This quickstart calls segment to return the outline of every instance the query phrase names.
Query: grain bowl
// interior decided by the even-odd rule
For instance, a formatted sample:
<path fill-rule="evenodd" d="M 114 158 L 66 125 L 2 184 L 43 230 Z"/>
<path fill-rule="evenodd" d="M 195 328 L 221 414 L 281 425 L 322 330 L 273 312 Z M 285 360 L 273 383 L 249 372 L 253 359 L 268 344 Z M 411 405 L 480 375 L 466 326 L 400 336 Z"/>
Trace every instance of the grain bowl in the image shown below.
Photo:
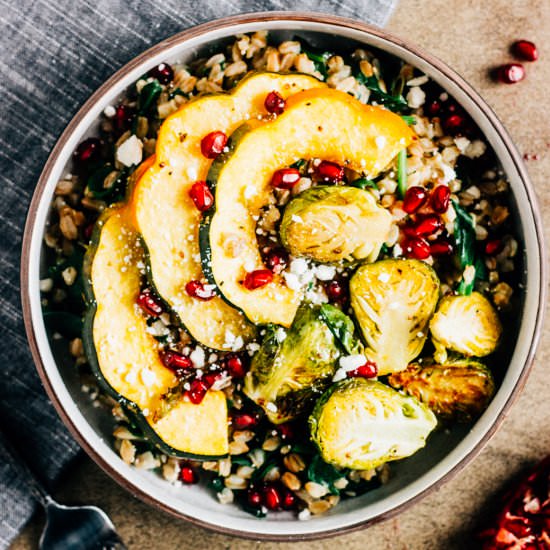
<path fill-rule="evenodd" d="M 520 157 L 499 121 L 473 89 L 444 64 L 380 30 L 350 20 L 313 14 L 270 13 L 238 16 L 194 27 L 152 48 L 121 69 L 94 94 L 69 124 L 46 164 L 33 199 L 25 233 L 22 264 L 22 296 L 27 331 L 37 368 L 61 417 L 90 456 L 116 480 L 148 502 L 175 515 L 216 530 L 258 539 L 297 540 L 345 532 L 393 515 L 461 469 L 493 434 L 524 384 L 539 337 L 545 290 L 544 252 L 538 207 Z"/>

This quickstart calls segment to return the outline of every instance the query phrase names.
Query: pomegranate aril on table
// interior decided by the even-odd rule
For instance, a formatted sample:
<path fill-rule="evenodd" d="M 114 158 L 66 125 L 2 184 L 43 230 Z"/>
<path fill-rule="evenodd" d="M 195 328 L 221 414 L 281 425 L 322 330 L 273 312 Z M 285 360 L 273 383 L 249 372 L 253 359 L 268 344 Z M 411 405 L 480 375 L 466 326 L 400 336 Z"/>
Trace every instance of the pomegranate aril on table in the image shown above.
<path fill-rule="evenodd" d="M 508 84 L 513 84 L 521 81 L 526 77 L 524 66 L 518 63 L 510 63 L 502 66 L 498 68 L 497 73 L 497 77 L 500 82 Z"/>
<path fill-rule="evenodd" d="M 213 159 L 222 153 L 227 143 L 228 139 L 227 135 L 221 131 L 215 131 L 206 135 L 201 141 L 201 152 L 206 158 Z"/>
<path fill-rule="evenodd" d="M 538 58 L 538 51 L 536 46 L 533 42 L 526 40 L 517 40 L 512 46 L 512 50 L 515 55 L 520 58 L 526 61 L 536 61 Z"/>

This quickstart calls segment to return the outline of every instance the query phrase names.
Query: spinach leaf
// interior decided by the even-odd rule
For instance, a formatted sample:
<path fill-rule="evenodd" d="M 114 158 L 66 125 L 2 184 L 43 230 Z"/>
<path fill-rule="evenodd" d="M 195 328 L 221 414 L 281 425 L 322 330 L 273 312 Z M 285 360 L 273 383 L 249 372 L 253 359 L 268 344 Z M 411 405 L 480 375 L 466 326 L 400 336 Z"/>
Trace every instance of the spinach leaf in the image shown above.
<path fill-rule="evenodd" d="M 401 115 L 401 117 L 408 125 L 412 125 L 416 124 L 416 117 L 412 115 Z"/>
<path fill-rule="evenodd" d="M 334 482 L 346 475 L 346 471 L 339 471 L 333 466 L 323 461 L 319 455 L 315 455 L 312 460 L 307 470 L 307 475 L 310 481 L 312 481 L 324 486 L 333 494 L 338 495 L 340 490 L 334 486 Z"/>
<path fill-rule="evenodd" d="M 463 295 L 470 295 L 474 287 L 475 279 L 482 275 L 482 271 L 478 264 L 482 263 L 476 256 L 475 246 L 476 238 L 474 221 L 471 215 L 460 206 L 457 201 L 453 200 L 452 203 L 456 213 L 456 217 L 454 227 L 454 237 L 460 265 L 463 270 L 470 266 L 474 266 L 475 272 L 475 276 L 468 282 L 462 279 L 458 288 L 458 292 Z"/>
<path fill-rule="evenodd" d="M 118 175 L 110 187 L 106 188 L 103 186 L 105 178 L 115 169 L 111 163 L 107 163 L 93 172 L 87 179 L 87 186 L 94 198 L 104 200 L 109 203 L 112 203 L 124 199 L 126 190 L 129 172 L 128 168 L 124 168 L 120 170 Z"/>
<path fill-rule="evenodd" d="M 271 470 L 279 465 L 279 455 L 275 452 L 267 456 L 264 462 L 261 467 L 254 472 L 251 477 L 251 483 L 262 481 L 267 474 Z"/>
<path fill-rule="evenodd" d="M 152 111 L 156 104 L 158 98 L 162 91 L 162 87 L 159 82 L 155 79 L 145 85 L 141 90 L 138 97 L 137 105 L 139 114 L 144 115 Z"/>
<path fill-rule="evenodd" d="M 398 164 L 397 168 L 398 174 L 398 193 L 400 198 L 404 198 L 407 187 L 407 153 L 406 149 L 402 149 L 398 155 Z"/>
<path fill-rule="evenodd" d="M 407 101 L 405 99 L 401 94 L 393 95 L 383 91 L 380 86 L 379 80 L 374 74 L 368 77 L 364 75 L 362 71 L 359 68 L 356 72 L 355 77 L 359 83 L 364 85 L 371 93 L 371 98 L 377 102 L 385 106 L 392 111 L 400 112 L 408 107 Z"/>
<path fill-rule="evenodd" d="M 310 60 L 313 61 L 316 70 L 326 79 L 328 73 L 327 64 L 328 59 L 333 56 L 333 53 L 327 51 L 323 51 L 315 49 L 310 46 L 307 47 L 310 49 L 302 49 L 303 53 L 305 53 Z"/>
<path fill-rule="evenodd" d="M 329 304 L 323 304 L 320 308 L 321 317 L 347 354 L 358 354 L 361 350 L 361 345 L 354 335 L 355 327 L 351 318 L 336 307 Z"/>

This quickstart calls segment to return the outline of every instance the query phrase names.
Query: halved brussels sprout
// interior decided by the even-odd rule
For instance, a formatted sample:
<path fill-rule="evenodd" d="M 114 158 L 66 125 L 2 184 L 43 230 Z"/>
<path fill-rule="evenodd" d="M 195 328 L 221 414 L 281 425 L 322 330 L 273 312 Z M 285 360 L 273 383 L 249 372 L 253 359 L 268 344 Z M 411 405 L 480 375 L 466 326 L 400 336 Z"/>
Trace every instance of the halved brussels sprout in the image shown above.
<path fill-rule="evenodd" d="M 319 307 L 305 304 L 300 307 L 288 332 L 280 327 L 270 326 L 259 350 L 253 357 L 250 370 L 245 378 L 244 393 L 263 408 L 271 422 L 278 424 L 292 419 L 303 413 L 311 404 L 316 394 L 320 394 L 328 386 L 335 371 L 337 362 L 341 354 L 333 334 L 321 317 Z"/>
<path fill-rule="evenodd" d="M 402 389 L 425 404 L 439 416 L 444 418 L 468 421 L 480 415 L 486 408 L 494 393 L 494 381 L 491 373 L 487 367 L 481 363 L 470 359 L 459 359 L 442 364 L 432 364 L 426 365 L 412 364 L 404 371 L 392 374 L 388 380 L 389 384 L 396 389 Z"/>
<path fill-rule="evenodd" d="M 334 465 L 355 469 L 371 469 L 389 461 L 400 459 L 411 455 L 424 446 L 429 433 L 434 429 L 437 423 L 436 417 L 430 409 L 413 397 L 401 393 L 380 382 L 358 378 L 353 378 L 334 384 L 318 401 L 309 419 L 312 439 L 318 447 L 323 460 Z"/>
<path fill-rule="evenodd" d="M 493 352 L 497 347 L 502 331 L 502 327 L 497 313 L 487 298 L 478 292 L 474 292 L 469 295 L 456 295 L 444 297 L 439 304 L 437 310 L 430 323 L 430 327 L 433 343 L 436 349 L 434 356 L 437 362 L 444 363 L 447 359 L 447 350 L 451 350 L 466 356 L 483 357 Z"/>
<path fill-rule="evenodd" d="M 390 213 L 378 205 L 376 200 L 370 192 L 355 187 L 337 186 L 317 186 L 302 192 L 287 205 L 280 227 L 280 234 L 283 245 L 295 256 L 305 256 L 323 263 L 363 260 L 374 261 L 377 257 L 383 244 L 387 240 L 391 226 L 392 218 Z"/>
<path fill-rule="evenodd" d="M 355 326 L 353 320 L 340 309 L 328 303 L 320 306 L 320 313 L 322 318 L 334 335 L 338 343 L 347 354 L 352 355 L 358 354 L 363 352 L 363 348 L 362 344 L 355 336 Z"/>
<path fill-rule="evenodd" d="M 380 375 L 401 371 L 422 351 L 427 335 L 427 327 L 436 307 L 439 295 L 439 280 L 434 270 L 426 263 L 416 260 L 389 259 L 361 266 L 350 280 L 351 304 L 367 345 L 365 353 L 368 359 L 376 363 Z"/>

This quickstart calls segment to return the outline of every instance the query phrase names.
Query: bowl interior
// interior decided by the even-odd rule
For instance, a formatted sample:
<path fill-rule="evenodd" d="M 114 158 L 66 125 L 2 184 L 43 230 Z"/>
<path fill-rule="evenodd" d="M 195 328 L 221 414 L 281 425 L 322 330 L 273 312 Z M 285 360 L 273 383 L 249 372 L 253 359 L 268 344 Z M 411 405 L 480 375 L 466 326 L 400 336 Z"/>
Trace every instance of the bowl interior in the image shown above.
<path fill-rule="evenodd" d="M 492 432 L 514 393 L 521 385 L 533 352 L 540 317 L 539 306 L 542 299 L 542 264 L 537 212 L 517 154 L 500 126 L 488 109 L 472 91 L 438 62 L 419 55 L 396 40 L 384 38 L 381 33 L 356 23 L 324 16 L 317 21 L 292 20 L 287 17 L 253 19 L 222 25 L 215 23 L 172 39 L 131 63 L 96 93 L 72 122 L 48 163 L 35 196 L 34 210 L 27 229 L 28 244 L 23 267 L 26 274 L 23 286 L 24 301 L 28 300 L 27 321 L 32 320 L 31 341 L 40 370 L 50 394 L 65 420 L 92 457 L 119 481 L 146 500 L 171 512 L 216 529 L 256 537 L 282 538 L 299 536 L 305 537 L 338 531 L 385 516 L 416 498 L 475 453 Z M 510 366 L 503 374 L 498 391 L 492 403 L 475 425 L 457 425 L 432 435 L 427 446 L 412 457 L 392 465 L 392 477 L 387 484 L 360 497 L 344 501 L 325 516 L 316 517 L 304 522 L 282 513 L 260 521 L 234 507 L 219 504 L 212 493 L 200 487 L 175 487 L 162 480 L 160 476 L 126 466 L 111 447 L 112 420 L 110 413 L 95 407 L 81 389 L 81 382 L 63 341 L 55 340 L 44 324 L 40 307 L 39 278 L 46 269 L 43 239 L 50 203 L 57 180 L 70 169 L 71 154 L 78 142 L 95 132 L 100 114 L 106 106 L 112 104 L 143 73 L 160 62 L 188 61 L 198 56 L 219 51 L 236 33 L 267 29 L 275 42 L 298 36 L 317 47 L 338 51 L 349 51 L 360 45 L 375 47 L 399 57 L 421 69 L 458 100 L 478 125 L 495 151 L 513 189 L 512 207 L 523 261 L 522 287 L 530 290 L 522 296 L 517 322 L 506 336 L 507 346 L 503 353 L 504 362 Z"/>

